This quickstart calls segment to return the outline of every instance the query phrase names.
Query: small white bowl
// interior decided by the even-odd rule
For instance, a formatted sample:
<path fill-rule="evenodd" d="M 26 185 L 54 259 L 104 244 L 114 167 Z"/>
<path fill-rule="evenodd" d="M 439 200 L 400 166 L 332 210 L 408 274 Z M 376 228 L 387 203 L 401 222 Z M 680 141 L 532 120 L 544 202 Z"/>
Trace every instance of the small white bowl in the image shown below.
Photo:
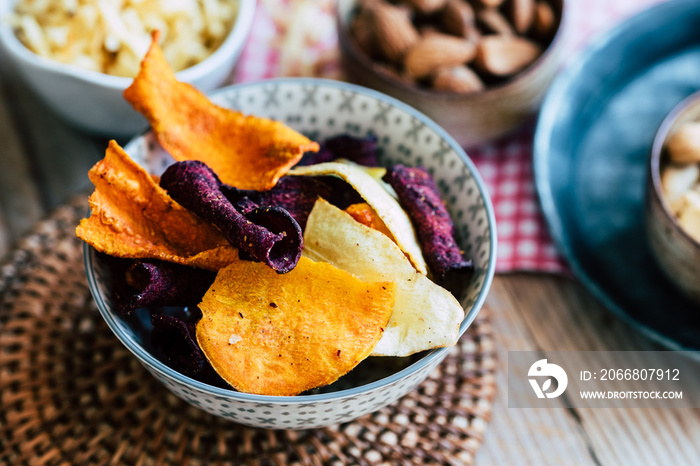
<path fill-rule="evenodd" d="M 16 0 L 0 2 L 0 51 L 9 64 L 16 69 L 32 90 L 56 113 L 74 126 L 88 132 L 109 137 L 121 137 L 132 136 L 148 127 L 146 120 L 123 99 L 123 91 L 133 82 L 132 78 L 113 76 L 76 67 L 42 57 L 32 52 L 19 41 L 10 25 L 4 18 L 13 11 Z M 229 75 L 241 52 L 251 27 L 255 10 L 255 0 L 239 0 L 239 12 L 229 35 L 218 49 L 210 56 L 196 65 L 177 73 L 178 80 L 192 84 L 204 92 L 209 92 L 222 85 Z"/>
<path fill-rule="evenodd" d="M 492 282 L 496 257 L 496 235 L 494 213 L 487 191 L 475 167 L 455 140 L 436 124 L 414 109 L 392 98 L 371 90 L 335 81 L 299 78 L 288 78 L 231 86 L 213 94 L 212 99 L 216 104 L 284 122 L 315 140 L 320 140 L 342 133 L 363 137 L 372 134 L 376 135 L 381 149 L 381 163 L 389 164 L 423 165 L 433 174 L 455 225 L 460 246 L 474 262 L 475 273 L 460 301 L 466 312 L 460 328 L 460 336 L 464 333 L 479 312 Z M 107 283 L 92 248 L 85 245 L 85 265 L 89 286 L 100 312 L 113 332 L 151 374 L 173 393 L 188 402 L 212 414 L 254 427 L 285 429 L 311 429 L 349 421 L 394 402 L 421 383 L 449 352 L 451 348 L 440 348 L 406 358 L 370 358 L 334 384 L 317 393 L 286 397 L 248 394 L 212 386 L 185 376 L 160 361 L 149 352 L 147 338 L 150 319 L 126 320 L 114 312 Z M 159 145 L 151 132 L 132 140 L 124 149 L 131 157 L 152 173 L 159 174 L 174 161 Z"/>
<path fill-rule="evenodd" d="M 666 199 L 661 181 L 662 168 L 668 163 L 667 144 L 670 137 L 685 123 L 700 120 L 700 92 L 695 92 L 675 106 L 662 122 L 654 138 L 648 162 L 648 173 L 646 182 L 645 223 L 651 251 L 662 271 L 677 288 L 698 305 L 700 304 L 700 244 L 682 228 L 679 221 Z"/>

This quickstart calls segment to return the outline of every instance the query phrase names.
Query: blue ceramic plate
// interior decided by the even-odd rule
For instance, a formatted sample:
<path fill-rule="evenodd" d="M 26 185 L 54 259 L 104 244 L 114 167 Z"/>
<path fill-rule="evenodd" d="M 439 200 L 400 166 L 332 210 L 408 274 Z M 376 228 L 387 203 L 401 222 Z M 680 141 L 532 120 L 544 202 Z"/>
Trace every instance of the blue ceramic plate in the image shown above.
<path fill-rule="evenodd" d="M 700 309 L 685 299 L 663 275 L 648 249 L 644 221 L 644 201 L 647 160 L 655 133 L 667 113 L 684 98 L 700 88 L 700 3 L 695 0 L 675 0 L 654 7 L 625 22 L 597 41 L 555 80 L 545 100 L 537 125 L 534 146 L 534 168 L 537 188 L 553 238 L 578 277 L 607 307 L 653 339 L 671 349 L 700 349 Z"/>

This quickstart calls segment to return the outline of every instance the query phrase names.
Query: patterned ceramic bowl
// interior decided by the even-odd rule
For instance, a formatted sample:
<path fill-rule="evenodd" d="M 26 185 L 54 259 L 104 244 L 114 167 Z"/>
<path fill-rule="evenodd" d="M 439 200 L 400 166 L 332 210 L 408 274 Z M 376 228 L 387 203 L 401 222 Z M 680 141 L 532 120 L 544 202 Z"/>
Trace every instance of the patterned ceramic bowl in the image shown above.
<path fill-rule="evenodd" d="M 412 108 L 377 92 L 338 82 L 309 79 L 281 79 L 234 86 L 216 92 L 211 98 L 218 104 L 248 113 L 279 120 L 317 140 L 343 133 L 359 136 L 375 133 L 381 145 L 383 162 L 426 166 L 436 179 L 456 226 L 461 247 L 475 263 L 476 273 L 461 302 L 466 312 L 459 331 L 461 336 L 475 318 L 490 288 L 495 266 L 496 234 L 493 210 L 486 190 L 474 166 L 457 143 L 432 121 Z M 445 357 L 450 349 L 438 349 L 407 358 L 370 358 L 331 386 L 301 396 L 285 397 L 253 395 L 214 387 L 186 377 L 162 363 L 149 352 L 147 343 L 148 319 L 142 319 L 142 323 L 123 320 L 114 313 L 107 289 L 93 250 L 85 246 L 85 264 L 90 288 L 102 315 L 118 338 L 158 380 L 176 395 L 208 412 L 249 426 L 288 429 L 321 427 L 351 420 L 390 404 L 416 387 Z M 132 157 L 155 174 L 159 174 L 173 161 L 161 148 L 150 132 L 130 142 L 125 148 Z"/>

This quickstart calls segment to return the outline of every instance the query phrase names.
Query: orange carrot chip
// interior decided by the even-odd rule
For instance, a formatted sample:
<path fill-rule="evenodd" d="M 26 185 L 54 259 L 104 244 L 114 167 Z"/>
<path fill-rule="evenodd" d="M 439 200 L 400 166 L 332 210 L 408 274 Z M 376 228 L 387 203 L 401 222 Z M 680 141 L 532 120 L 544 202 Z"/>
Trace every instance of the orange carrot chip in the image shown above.
<path fill-rule="evenodd" d="M 318 152 L 319 145 L 280 122 L 252 116 L 246 116 L 239 112 L 217 106 L 191 85 L 177 81 L 157 44 L 157 34 L 154 34 L 152 45 L 141 64 L 140 70 L 131 86 L 125 90 L 124 97 L 133 107 L 147 118 L 159 142 L 177 161 L 196 160 L 204 162 L 218 175 L 222 182 L 240 189 L 263 191 L 272 188 L 280 177 L 299 161 L 306 151 Z"/>
<path fill-rule="evenodd" d="M 385 234 L 385 235 L 393 240 L 393 236 L 375 210 L 367 203 L 359 203 L 348 206 L 345 210 L 350 216 L 358 222 L 368 227 L 372 228 Z"/>
<path fill-rule="evenodd" d="M 238 261 L 221 270 L 199 306 L 203 314 L 196 331 L 198 344 L 218 374 L 236 389 L 243 392 L 267 395 L 288 396 L 329 384 L 348 372 L 369 355 L 382 335 L 394 306 L 395 284 L 390 282 L 367 283 L 329 264 L 302 258 L 291 272 L 281 275 L 261 263 Z"/>
<path fill-rule="evenodd" d="M 96 189 L 90 198 L 91 216 L 82 220 L 76 229 L 76 235 L 99 251 L 113 256 L 125 258 L 153 258 L 213 270 L 222 268 L 238 258 L 237 250 L 230 245 L 219 230 L 200 219 L 170 198 L 145 170 L 135 163 L 115 141 L 110 141 L 105 157 L 89 171 L 89 177 Z"/>

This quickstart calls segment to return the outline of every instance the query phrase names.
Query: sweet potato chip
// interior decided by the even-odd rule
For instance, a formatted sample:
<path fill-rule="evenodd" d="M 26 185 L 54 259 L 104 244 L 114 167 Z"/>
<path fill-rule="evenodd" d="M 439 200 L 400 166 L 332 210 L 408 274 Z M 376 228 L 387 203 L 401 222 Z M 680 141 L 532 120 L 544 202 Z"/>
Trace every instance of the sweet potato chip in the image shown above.
<path fill-rule="evenodd" d="M 239 112 L 217 106 L 191 85 L 177 81 L 157 43 L 157 34 L 155 34 L 151 46 L 132 85 L 124 91 L 124 98 L 148 120 L 160 144 L 177 160 L 200 160 L 214 170 L 223 182 L 241 189 L 264 190 L 270 189 L 287 170 L 298 162 L 304 153 L 318 151 L 319 145 L 283 124 L 272 120 L 244 115 Z"/>
<path fill-rule="evenodd" d="M 222 268 L 238 258 L 237 250 L 231 246 L 219 230 L 202 220 L 171 199 L 163 189 L 157 185 L 150 175 L 133 161 L 115 141 L 110 141 L 105 157 L 90 170 L 89 177 L 96 189 L 90 198 L 91 216 L 82 220 L 76 229 L 77 236 L 99 251 L 114 256 L 124 258 L 151 258 L 213 270 Z"/>
<path fill-rule="evenodd" d="M 427 268 L 411 220 L 395 198 L 390 195 L 380 182 L 365 171 L 362 167 L 350 163 L 330 162 L 315 165 L 293 168 L 288 174 L 293 175 L 334 175 L 342 178 L 353 187 L 362 197 L 377 213 L 391 233 L 397 244 L 408 256 L 411 262 L 420 273 L 427 274 Z"/>
<path fill-rule="evenodd" d="M 240 261 L 222 269 L 200 305 L 203 315 L 196 328 L 197 341 L 217 373 L 237 390 L 256 394 L 286 396 L 329 384 L 348 372 L 369 355 L 386 327 L 394 303 L 395 285 L 391 283 L 366 283 L 331 265 L 302 258 L 295 269 L 282 276 L 260 263 Z"/>
<path fill-rule="evenodd" d="M 305 246 L 302 257 L 327 262 L 365 281 L 390 281 L 396 283 L 395 303 L 390 320 L 382 337 L 372 352 L 372 356 L 406 356 L 421 351 L 439 347 L 455 345 L 459 334 L 459 327 L 464 317 L 463 308 L 450 292 L 434 283 L 416 271 L 397 245 L 383 234 L 355 221 L 346 213 L 320 198 L 309 216 L 304 236 Z"/>

